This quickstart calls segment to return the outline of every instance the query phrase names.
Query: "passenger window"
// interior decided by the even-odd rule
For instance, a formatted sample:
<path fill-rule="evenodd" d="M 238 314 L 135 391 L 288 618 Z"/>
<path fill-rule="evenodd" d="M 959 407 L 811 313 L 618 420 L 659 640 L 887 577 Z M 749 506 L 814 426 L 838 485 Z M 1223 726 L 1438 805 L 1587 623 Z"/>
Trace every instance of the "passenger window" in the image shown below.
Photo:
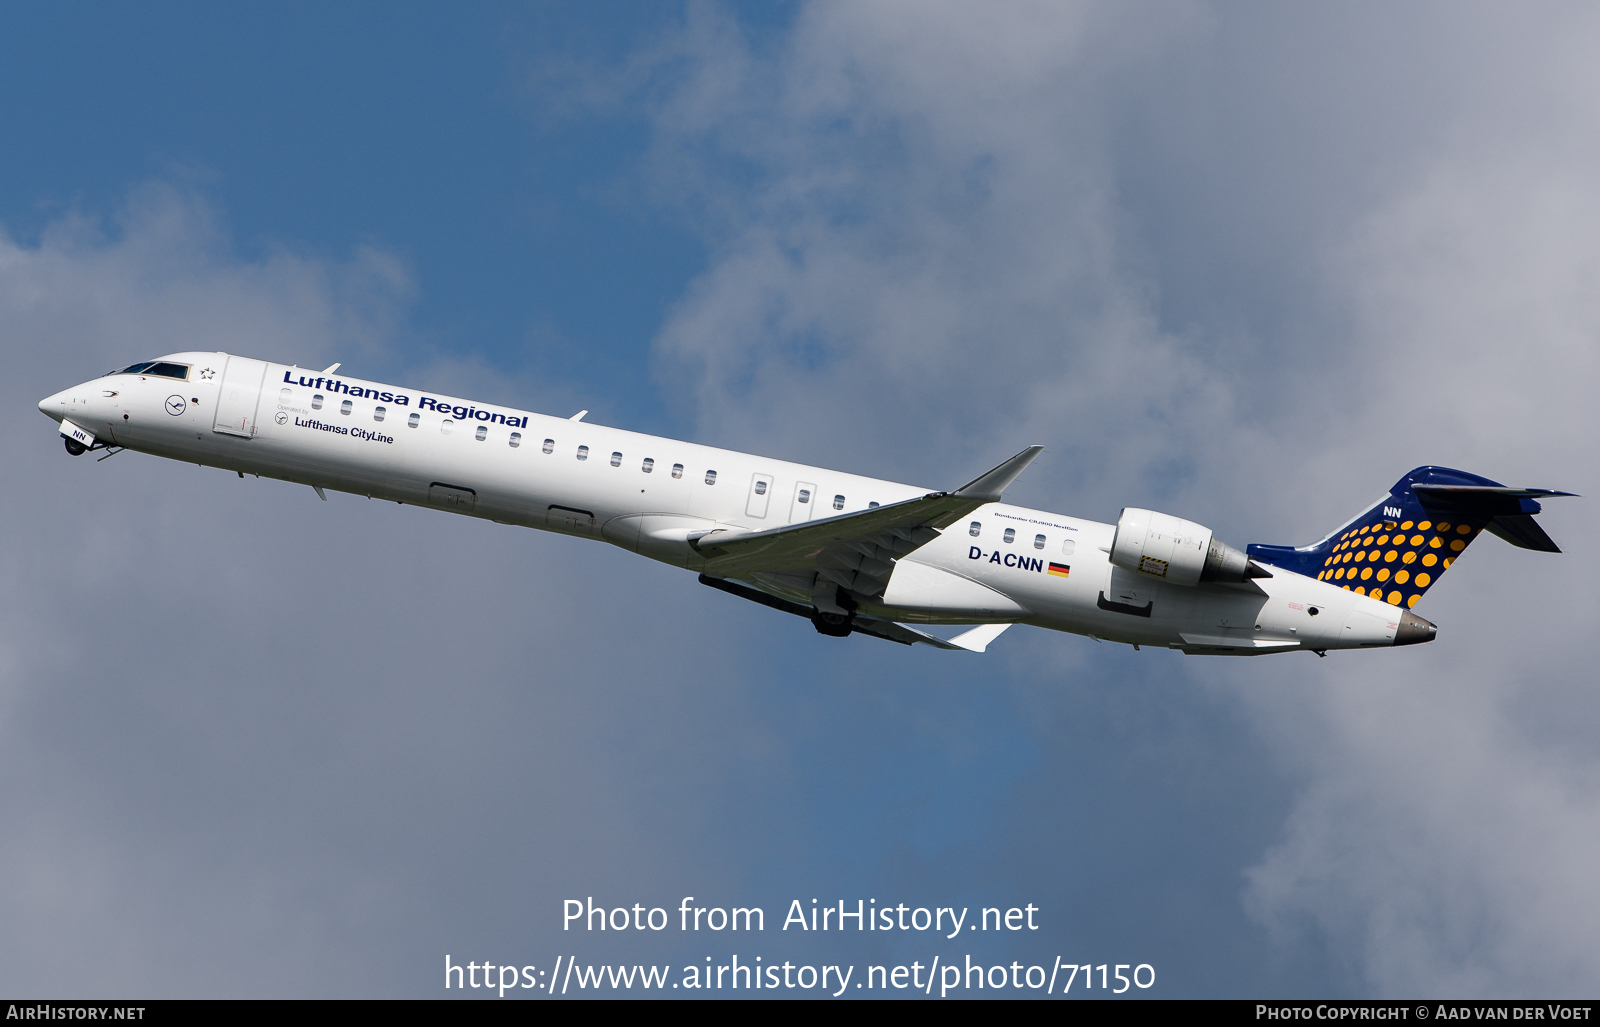
<path fill-rule="evenodd" d="M 1015 529 L 1007 527 L 1003 534 L 1003 541 L 1007 544 L 1013 543 L 1015 538 Z"/>
<path fill-rule="evenodd" d="M 675 479 L 681 479 L 683 476 L 685 466 L 680 463 L 675 463 L 672 468 L 672 477 Z"/>
<path fill-rule="evenodd" d="M 714 485 L 718 473 L 714 470 L 707 470 L 705 478 L 705 483 L 708 485 Z"/>
<path fill-rule="evenodd" d="M 652 473 L 654 462 L 653 458 L 644 458 L 641 468 L 643 473 Z"/>
<path fill-rule="evenodd" d="M 311 405 L 313 410 L 321 410 L 324 404 L 324 396 L 320 394 L 314 394 Z"/>
<path fill-rule="evenodd" d="M 974 521 L 969 523 L 969 533 L 972 537 L 976 537 L 980 536 L 981 530 L 981 522 L 977 521 Z"/>
<path fill-rule="evenodd" d="M 756 495 L 763 495 L 767 492 L 768 483 L 763 480 L 759 480 L 755 484 L 754 491 Z"/>
<path fill-rule="evenodd" d="M 614 452 L 611 454 L 610 465 L 614 467 L 620 467 L 622 460 L 622 452 Z"/>
<path fill-rule="evenodd" d="M 284 388 L 280 390 L 280 403 L 287 404 L 292 401 L 293 393 L 292 389 L 288 388 Z"/>
<path fill-rule="evenodd" d="M 386 408 L 382 406 L 378 406 L 374 408 L 374 414 L 373 418 L 375 422 L 381 422 L 385 420 L 386 414 Z"/>
<path fill-rule="evenodd" d="M 800 489 L 798 500 L 800 504 L 808 504 L 812 493 L 807 489 Z"/>
<path fill-rule="evenodd" d="M 1066 538 L 1063 543 L 1062 550 L 1063 555 L 1068 556 L 1072 556 L 1075 551 L 1075 540 L 1071 538 Z"/>
<path fill-rule="evenodd" d="M 580 461 L 586 461 L 587 459 L 589 448 L 586 446 L 579 446 L 577 450 L 577 459 Z"/>
<path fill-rule="evenodd" d="M 518 448 L 520 445 L 521 434 L 518 432 L 511 432 L 509 440 L 509 446 L 512 448 Z"/>
<path fill-rule="evenodd" d="M 1034 539 L 1034 548 L 1039 549 L 1043 549 L 1046 542 L 1046 537 L 1042 534 L 1037 534 Z"/>
<path fill-rule="evenodd" d="M 841 495 L 835 495 L 833 502 L 833 508 L 836 510 L 843 510 L 845 503 L 845 496 Z"/>
<path fill-rule="evenodd" d="M 341 415 L 348 415 L 352 412 L 353 406 L 353 402 L 349 399 L 342 401 L 340 408 Z"/>
<path fill-rule="evenodd" d="M 419 426 L 420 420 L 420 414 L 416 412 L 412 412 L 408 418 L 408 426 L 411 428 L 415 428 Z"/>
<path fill-rule="evenodd" d="M 554 440 L 548 438 L 543 441 L 542 450 L 543 454 L 552 454 L 554 447 Z"/>
<path fill-rule="evenodd" d="M 488 432 L 487 426 L 483 425 L 479 425 L 476 430 L 475 436 L 477 441 L 482 441 L 486 440 Z"/>
<path fill-rule="evenodd" d="M 453 433 L 453 427 L 455 422 L 451 419 L 446 418 L 441 423 L 441 433 L 444 435 L 449 435 Z"/>

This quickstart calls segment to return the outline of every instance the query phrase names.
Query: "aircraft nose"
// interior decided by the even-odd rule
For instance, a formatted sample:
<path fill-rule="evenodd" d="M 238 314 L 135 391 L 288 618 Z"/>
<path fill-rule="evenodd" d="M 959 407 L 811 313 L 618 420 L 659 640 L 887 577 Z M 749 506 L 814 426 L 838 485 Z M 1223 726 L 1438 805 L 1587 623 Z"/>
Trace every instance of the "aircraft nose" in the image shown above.
<path fill-rule="evenodd" d="M 58 421 L 64 417 L 66 401 L 71 390 L 66 390 L 47 397 L 39 401 L 38 408 L 40 412 Z"/>

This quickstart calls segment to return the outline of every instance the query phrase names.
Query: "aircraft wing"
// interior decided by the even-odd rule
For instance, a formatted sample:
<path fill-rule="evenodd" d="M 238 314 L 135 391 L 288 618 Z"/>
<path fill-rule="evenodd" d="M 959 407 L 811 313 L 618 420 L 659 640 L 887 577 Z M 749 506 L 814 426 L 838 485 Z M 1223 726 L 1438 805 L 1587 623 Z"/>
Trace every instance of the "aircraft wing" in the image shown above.
<path fill-rule="evenodd" d="M 867 597 L 882 595 L 894 570 L 894 561 L 939 536 L 940 531 L 979 507 L 999 500 L 1004 490 L 1044 448 L 1033 445 L 973 481 L 951 492 L 936 492 L 905 501 L 840 516 L 756 532 L 715 531 L 691 540 L 691 545 L 707 559 L 703 572 L 713 578 L 748 579 L 756 575 L 816 576 L 818 587 L 828 581 L 827 592 L 838 586 Z M 824 599 L 820 609 L 832 607 L 832 601 Z"/>
<path fill-rule="evenodd" d="M 858 617 L 851 622 L 852 630 L 907 645 L 920 643 L 947 650 L 963 650 L 982 653 L 988 644 L 1010 627 L 1009 623 L 982 624 L 947 640 L 909 625 L 878 618 Z M 811 607 L 787 600 L 745 585 L 700 574 L 700 583 L 771 608 L 807 618 L 814 614 Z"/>

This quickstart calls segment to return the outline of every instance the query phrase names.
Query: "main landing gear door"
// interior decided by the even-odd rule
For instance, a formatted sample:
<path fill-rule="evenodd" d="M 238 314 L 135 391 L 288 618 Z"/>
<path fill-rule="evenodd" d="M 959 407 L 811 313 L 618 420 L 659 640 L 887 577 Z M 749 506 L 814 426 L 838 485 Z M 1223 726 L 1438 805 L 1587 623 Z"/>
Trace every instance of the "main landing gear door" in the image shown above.
<path fill-rule="evenodd" d="M 236 356 L 229 356 L 222 378 L 213 428 L 214 432 L 249 438 L 257 434 L 257 413 L 267 364 L 263 361 Z"/>

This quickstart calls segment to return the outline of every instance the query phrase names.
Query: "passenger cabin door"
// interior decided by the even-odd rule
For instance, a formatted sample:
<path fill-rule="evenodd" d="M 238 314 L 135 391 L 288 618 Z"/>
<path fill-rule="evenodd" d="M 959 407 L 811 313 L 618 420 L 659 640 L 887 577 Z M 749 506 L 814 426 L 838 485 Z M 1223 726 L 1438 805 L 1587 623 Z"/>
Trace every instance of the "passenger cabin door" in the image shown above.
<path fill-rule="evenodd" d="M 752 476 L 750 493 L 747 502 L 746 516 L 756 518 L 766 518 L 773 484 L 773 477 L 769 474 L 758 472 Z"/>
<path fill-rule="evenodd" d="M 789 523 L 800 523 L 812 519 L 816 501 L 817 488 L 814 483 L 800 482 L 796 484 L 789 519 Z"/>
<path fill-rule="evenodd" d="M 213 428 L 214 432 L 249 438 L 257 433 L 257 413 L 267 364 L 263 361 L 230 355 L 222 376 Z"/>

